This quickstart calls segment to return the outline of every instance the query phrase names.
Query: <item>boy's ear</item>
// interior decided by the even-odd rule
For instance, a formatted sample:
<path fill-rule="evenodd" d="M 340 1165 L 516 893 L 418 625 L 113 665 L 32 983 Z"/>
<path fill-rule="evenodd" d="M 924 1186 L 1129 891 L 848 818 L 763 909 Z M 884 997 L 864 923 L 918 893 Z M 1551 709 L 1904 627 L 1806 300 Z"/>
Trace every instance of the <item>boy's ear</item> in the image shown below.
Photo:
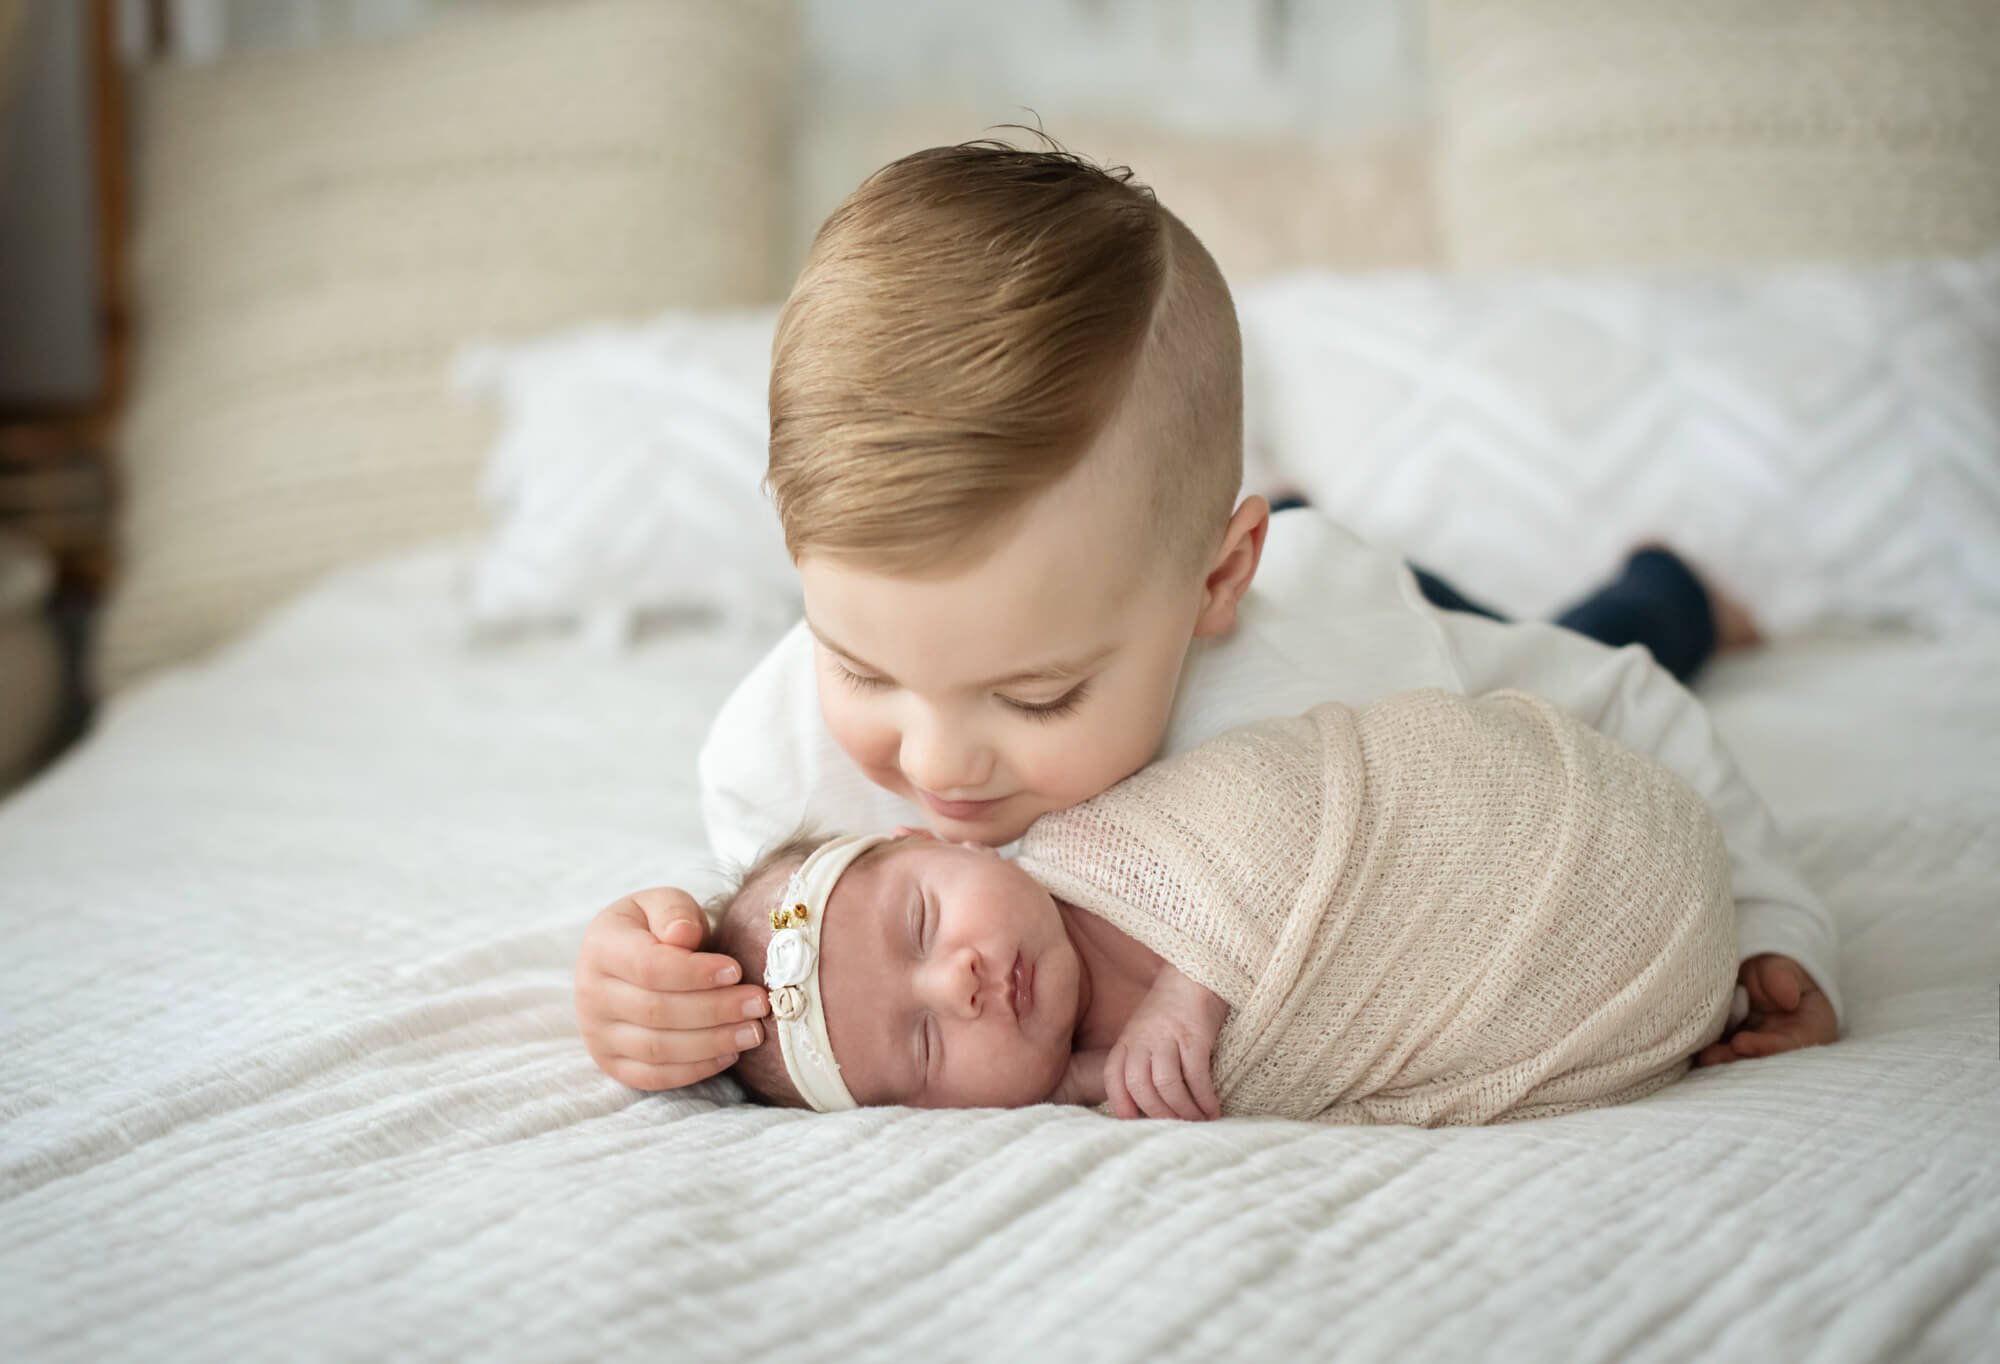
<path fill-rule="evenodd" d="M 1203 582 L 1203 597 L 1193 634 L 1198 638 L 1224 634 L 1235 625 L 1238 605 L 1250 586 L 1260 560 L 1270 518 L 1269 504 L 1263 496 L 1253 495 L 1246 498 L 1230 518 L 1221 544 Z"/>

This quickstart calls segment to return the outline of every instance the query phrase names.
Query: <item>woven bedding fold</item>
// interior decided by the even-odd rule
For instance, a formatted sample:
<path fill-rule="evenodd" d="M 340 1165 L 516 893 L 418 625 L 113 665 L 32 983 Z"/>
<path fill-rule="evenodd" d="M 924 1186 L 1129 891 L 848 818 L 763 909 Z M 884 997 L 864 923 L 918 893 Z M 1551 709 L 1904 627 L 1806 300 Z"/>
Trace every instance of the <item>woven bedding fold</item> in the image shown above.
<path fill-rule="evenodd" d="M 1224 998 L 1232 1010 L 1214 1051 L 1215 1084 L 1225 1112 L 1344 1123 L 1472 1124 L 1548 1115 L 1635 1099 L 1678 1078 L 1692 1054 L 1720 1033 L 1735 984 L 1737 948 L 1727 853 L 1712 812 L 1690 787 L 1660 765 L 1612 743 L 1542 699 L 1508 691 L 1471 699 L 1425 690 L 1357 709 L 1328 703 L 1297 717 L 1251 725 L 1141 772 L 1091 802 L 1040 820 L 1023 840 L 1020 864 L 1058 896 L 1106 919 Z"/>

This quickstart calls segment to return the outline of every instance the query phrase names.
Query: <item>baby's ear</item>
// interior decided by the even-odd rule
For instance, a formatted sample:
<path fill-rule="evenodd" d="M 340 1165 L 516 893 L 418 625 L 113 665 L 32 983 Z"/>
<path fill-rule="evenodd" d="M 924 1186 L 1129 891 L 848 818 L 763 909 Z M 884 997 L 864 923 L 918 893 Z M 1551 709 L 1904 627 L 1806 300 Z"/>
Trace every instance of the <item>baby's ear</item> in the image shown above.
<path fill-rule="evenodd" d="M 891 838 L 920 837 L 934 841 L 938 841 L 936 833 L 927 828 L 922 828 L 903 825 L 899 825 L 894 827 L 891 833 Z"/>

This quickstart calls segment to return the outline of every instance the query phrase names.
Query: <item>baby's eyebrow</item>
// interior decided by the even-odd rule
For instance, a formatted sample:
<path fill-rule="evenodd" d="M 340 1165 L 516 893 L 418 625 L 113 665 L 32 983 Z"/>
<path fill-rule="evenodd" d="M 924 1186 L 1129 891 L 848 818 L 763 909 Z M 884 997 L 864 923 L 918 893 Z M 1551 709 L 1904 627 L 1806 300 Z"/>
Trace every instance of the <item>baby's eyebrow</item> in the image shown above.
<path fill-rule="evenodd" d="M 1097 666 L 1117 650 L 1117 644 L 1107 644 L 1074 659 L 1048 662 L 977 683 L 980 688 L 994 688 L 1040 682 L 1065 680 L 1082 674 Z M 887 671 L 868 662 L 830 637 L 808 618 L 807 623 L 809 630 L 820 643 L 860 670 L 891 680 Z"/>

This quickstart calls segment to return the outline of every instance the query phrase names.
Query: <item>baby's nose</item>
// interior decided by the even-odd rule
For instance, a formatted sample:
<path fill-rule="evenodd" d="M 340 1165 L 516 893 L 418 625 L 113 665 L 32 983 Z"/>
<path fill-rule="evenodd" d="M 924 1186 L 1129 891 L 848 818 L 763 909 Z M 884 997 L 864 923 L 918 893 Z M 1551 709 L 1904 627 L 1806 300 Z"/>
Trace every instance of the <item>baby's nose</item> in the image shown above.
<path fill-rule="evenodd" d="M 987 1003 L 991 991 L 982 991 L 977 953 L 969 947 L 936 958 L 924 976 L 928 1006 L 943 1016 L 969 1019 L 978 1017 Z"/>

